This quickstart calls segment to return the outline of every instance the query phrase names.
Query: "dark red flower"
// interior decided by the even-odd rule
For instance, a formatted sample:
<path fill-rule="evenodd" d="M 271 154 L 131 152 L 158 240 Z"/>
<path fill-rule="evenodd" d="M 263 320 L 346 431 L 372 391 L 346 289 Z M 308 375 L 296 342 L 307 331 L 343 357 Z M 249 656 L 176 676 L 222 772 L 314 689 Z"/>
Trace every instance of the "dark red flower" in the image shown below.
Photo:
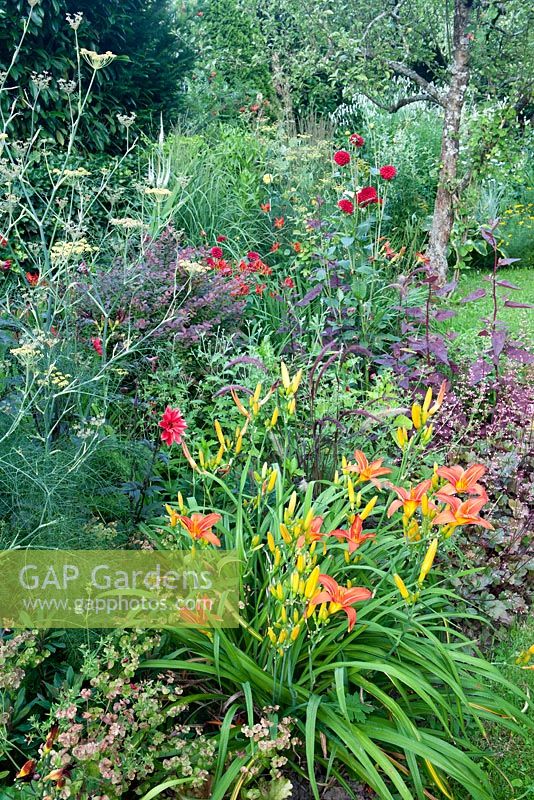
<path fill-rule="evenodd" d="M 354 204 L 350 200 L 346 199 L 341 199 L 337 204 L 341 211 L 347 214 L 354 214 Z"/>
<path fill-rule="evenodd" d="M 223 258 L 223 251 L 221 247 L 215 246 L 211 248 L 211 256 L 216 259 L 220 259 Z"/>
<path fill-rule="evenodd" d="M 396 177 L 397 173 L 396 168 L 392 165 L 385 165 L 380 168 L 379 173 L 382 178 L 387 181 L 391 181 Z"/>
<path fill-rule="evenodd" d="M 174 443 L 180 444 L 182 441 L 182 437 L 187 427 L 184 417 L 179 409 L 167 406 L 158 425 L 162 428 L 161 438 L 163 442 L 170 446 Z"/>
<path fill-rule="evenodd" d="M 280 248 L 281 244 L 280 242 L 276 241 L 272 244 L 270 251 L 271 249 L 271 252 L 275 252 Z"/>
<path fill-rule="evenodd" d="M 364 207 L 370 204 L 377 203 L 379 202 L 378 194 L 374 187 L 369 186 L 363 188 L 358 192 L 356 196 L 357 202 L 360 207 Z"/>
<path fill-rule="evenodd" d="M 102 342 L 101 338 L 97 337 L 93 337 L 92 339 L 91 337 L 91 343 L 94 349 L 98 354 L 98 355 L 102 357 L 103 355 L 103 351 Z"/>
<path fill-rule="evenodd" d="M 292 289 L 295 285 L 293 279 L 290 277 L 286 277 L 283 282 L 284 287 Z"/>
<path fill-rule="evenodd" d="M 349 153 L 345 150 L 339 150 L 334 154 L 333 159 L 336 164 L 340 166 L 344 166 L 350 163 L 351 157 Z"/>
<path fill-rule="evenodd" d="M 276 217 L 274 221 L 274 228 L 276 229 L 280 229 L 284 227 L 285 221 L 284 217 Z"/>
<path fill-rule="evenodd" d="M 8 242 L 6 238 L 2 236 L 0 236 L 0 247 L 4 247 L 7 246 Z"/>
<path fill-rule="evenodd" d="M 227 239 L 227 237 L 223 235 L 219 235 L 215 238 L 218 243 L 222 243 L 226 241 Z"/>
<path fill-rule="evenodd" d="M 236 297 L 247 296 L 250 291 L 250 287 L 246 282 L 241 280 L 237 284 L 236 288 L 231 291 L 231 296 Z"/>
<path fill-rule="evenodd" d="M 354 133 L 349 136 L 349 143 L 356 147 L 362 147 L 365 143 L 365 142 L 364 138 L 360 135 L 356 133 Z"/>
<path fill-rule="evenodd" d="M 15 778 L 19 780 L 26 781 L 31 781 L 35 773 L 36 762 L 33 760 L 27 760 L 16 775 Z"/>
<path fill-rule="evenodd" d="M 247 254 L 247 259 L 250 261 L 254 261 L 261 260 L 261 257 L 259 253 L 255 251 L 249 251 Z"/>
<path fill-rule="evenodd" d="M 11 259 L 7 259 L 5 260 L 0 260 L 0 270 L 3 271 L 7 271 L 11 268 L 12 264 L 12 263 Z"/>
<path fill-rule="evenodd" d="M 261 283 L 256 285 L 255 290 L 256 294 L 262 295 L 265 289 L 266 289 L 266 285 L 265 283 Z"/>

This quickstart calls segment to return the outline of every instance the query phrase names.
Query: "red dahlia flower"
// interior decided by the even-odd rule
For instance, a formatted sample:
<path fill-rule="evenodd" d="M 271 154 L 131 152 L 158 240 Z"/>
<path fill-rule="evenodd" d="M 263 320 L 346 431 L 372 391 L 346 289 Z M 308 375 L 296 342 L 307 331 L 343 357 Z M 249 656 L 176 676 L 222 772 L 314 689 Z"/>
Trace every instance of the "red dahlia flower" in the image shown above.
<path fill-rule="evenodd" d="M 211 248 L 211 256 L 214 258 L 219 259 L 223 258 L 223 252 L 222 248 L 218 246 L 215 246 Z"/>
<path fill-rule="evenodd" d="M 98 355 L 102 357 L 103 355 L 103 351 L 102 342 L 101 338 L 97 337 L 93 337 L 92 339 L 91 337 L 91 343 L 94 349 L 97 353 Z"/>
<path fill-rule="evenodd" d="M 249 251 L 247 254 L 247 259 L 250 261 L 254 261 L 261 260 L 261 257 L 259 253 L 255 251 Z"/>
<path fill-rule="evenodd" d="M 364 138 L 360 135 L 356 133 L 354 133 L 349 136 L 349 142 L 354 146 L 359 148 L 364 146 L 365 142 Z"/>
<path fill-rule="evenodd" d="M 164 443 L 170 446 L 174 443 L 181 444 L 183 435 L 187 427 L 184 417 L 179 409 L 167 406 L 158 425 L 162 428 L 161 438 Z"/>
<path fill-rule="evenodd" d="M 286 288 L 290 288 L 290 289 L 294 288 L 294 284 L 295 286 L 293 279 L 290 277 L 286 277 L 283 282 L 283 284 Z"/>
<path fill-rule="evenodd" d="M 344 166 L 350 163 L 351 157 L 349 153 L 345 150 L 339 150 L 334 154 L 333 159 L 336 164 L 340 166 Z"/>
<path fill-rule="evenodd" d="M 227 237 L 223 235 L 219 235 L 215 238 L 218 243 L 222 243 L 226 241 L 227 239 Z"/>
<path fill-rule="evenodd" d="M 393 180 L 397 176 L 397 171 L 395 167 L 391 165 L 385 165 L 380 168 L 379 173 L 382 178 L 387 181 Z"/>
<path fill-rule="evenodd" d="M 350 200 L 346 199 L 341 199 L 337 204 L 341 211 L 347 214 L 354 214 L 354 204 Z"/>
<path fill-rule="evenodd" d="M 379 202 L 378 194 L 374 187 L 363 187 L 356 195 L 357 202 L 359 206 L 364 207 L 370 204 L 377 203 Z"/>

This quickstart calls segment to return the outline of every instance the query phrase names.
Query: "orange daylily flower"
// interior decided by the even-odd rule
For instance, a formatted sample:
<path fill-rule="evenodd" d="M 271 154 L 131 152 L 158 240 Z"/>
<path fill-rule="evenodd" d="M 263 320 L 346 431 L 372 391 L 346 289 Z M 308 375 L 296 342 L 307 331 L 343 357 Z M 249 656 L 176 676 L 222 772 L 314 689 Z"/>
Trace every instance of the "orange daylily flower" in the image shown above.
<path fill-rule="evenodd" d="M 326 534 L 320 531 L 323 521 L 323 517 L 319 516 L 318 517 L 314 517 L 304 533 L 299 536 L 296 543 L 298 548 L 302 548 L 306 543 L 309 544 L 320 541 L 323 539 Z"/>
<path fill-rule="evenodd" d="M 346 613 L 348 620 L 348 632 L 350 632 L 354 626 L 357 618 L 356 611 L 352 606 L 357 602 L 367 600 L 372 597 L 372 593 L 368 589 L 361 587 L 357 587 L 351 588 L 339 586 L 335 580 L 328 575 L 320 574 L 319 581 L 325 589 L 321 590 L 311 599 L 308 614 L 311 615 L 315 607 L 323 603 L 329 603 L 329 612 L 332 614 L 342 610 Z"/>
<path fill-rule="evenodd" d="M 402 487 L 397 487 L 390 483 L 390 488 L 394 490 L 399 499 L 393 501 L 388 510 L 387 515 L 389 519 L 395 512 L 402 507 L 404 514 L 408 519 L 411 518 L 421 504 L 423 498 L 431 486 L 431 479 L 427 479 L 408 491 Z"/>
<path fill-rule="evenodd" d="M 348 530 L 340 529 L 336 529 L 328 535 L 336 537 L 339 541 L 346 540 L 348 543 L 348 550 L 350 555 L 356 550 L 357 550 L 364 541 L 376 538 L 376 534 L 371 532 L 363 533 L 363 522 L 360 516 L 357 515 Z"/>
<path fill-rule="evenodd" d="M 355 464 L 348 463 L 346 471 L 358 474 L 358 482 L 363 481 L 368 481 L 380 489 L 382 484 L 378 477 L 384 475 L 391 473 L 391 470 L 382 466 L 383 459 L 376 460 L 370 463 L 364 453 L 360 450 L 354 450 Z"/>
<path fill-rule="evenodd" d="M 270 212 L 271 208 L 271 206 L 269 202 L 265 203 L 262 203 L 260 207 L 263 212 L 266 213 Z"/>
<path fill-rule="evenodd" d="M 276 217 L 273 224 L 275 229 L 279 229 L 283 228 L 285 224 L 285 220 L 284 217 Z"/>
<path fill-rule="evenodd" d="M 220 514 L 212 513 L 205 515 L 195 512 L 189 517 L 181 515 L 177 519 L 194 541 L 201 540 L 205 541 L 217 547 L 221 547 L 221 540 L 212 532 L 212 527 L 218 523 L 222 518 Z"/>
<path fill-rule="evenodd" d="M 451 526 L 451 529 L 461 525 L 472 524 L 477 524 L 487 529 L 494 530 L 493 526 L 486 520 L 482 519 L 478 514 L 487 501 L 487 497 L 484 493 L 484 496 L 478 497 L 473 497 L 463 501 L 459 498 L 453 496 L 447 497 L 448 507 L 437 515 L 433 520 L 434 524 Z"/>
<path fill-rule="evenodd" d="M 45 776 L 43 780 L 47 781 L 49 780 L 55 782 L 57 788 L 64 788 L 66 781 L 66 779 L 70 777 L 70 769 L 67 767 L 62 767 L 51 771 L 49 774 Z"/>
<path fill-rule="evenodd" d="M 474 464 L 465 470 L 461 466 L 441 467 L 437 469 L 437 475 L 445 479 L 449 482 L 439 490 L 438 495 L 452 495 L 457 492 L 479 495 L 486 495 L 484 487 L 479 484 L 478 480 L 485 474 L 486 470 L 485 466 L 481 464 Z"/>

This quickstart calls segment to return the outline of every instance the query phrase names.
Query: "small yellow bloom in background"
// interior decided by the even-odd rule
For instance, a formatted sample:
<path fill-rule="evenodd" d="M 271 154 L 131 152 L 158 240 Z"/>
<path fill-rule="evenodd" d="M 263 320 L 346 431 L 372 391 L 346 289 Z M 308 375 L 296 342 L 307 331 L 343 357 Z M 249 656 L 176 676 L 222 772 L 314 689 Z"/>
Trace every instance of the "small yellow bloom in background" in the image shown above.
<path fill-rule="evenodd" d="M 267 485 L 267 492 L 271 492 L 273 491 L 276 484 L 277 479 L 278 475 L 278 471 L 275 469 L 273 469 L 270 475 Z"/>
<path fill-rule="evenodd" d="M 432 567 L 437 551 L 438 547 L 438 540 L 436 537 L 431 543 L 425 555 L 418 580 L 418 581 L 421 586 L 430 571 Z"/>
<path fill-rule="evenodd" d="M 276 425 L 279 417 L 279 410 L 278 406 L 276 406 L 271 417 L 269 424 L 269 428 L 273 429 Z"/>
<path fill-rule="evenodd" d="M 273 175 L 270 173 L 265 173 L 262 179 L 264 184 L 267 185 L 271 184 L 273 181 Z"/>
<path fill-rule="evenodd" d="M 224 451 L 226 448 L 226 446 L 222 429 L 219 421 L 215 419 L 214 425 L 217 438 L 220 444 Z"/>
<path fill-rule="evenodd" d="M 274 554 L 275 550 L 275 545 L 274 538 L 271 531 L 270 530 L 267 534 L 267 542 L 269 550 Z"/>

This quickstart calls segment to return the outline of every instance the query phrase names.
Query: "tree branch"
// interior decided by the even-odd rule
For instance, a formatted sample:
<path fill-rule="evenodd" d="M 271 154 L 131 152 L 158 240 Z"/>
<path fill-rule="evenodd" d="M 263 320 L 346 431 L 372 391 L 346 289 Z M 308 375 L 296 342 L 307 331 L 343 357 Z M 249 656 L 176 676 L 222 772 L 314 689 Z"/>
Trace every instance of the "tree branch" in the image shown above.
<path fill-rule="evenodd" d="M 365 29 L 363 33 L 360 41 L 363 43 L 368 34 L 371 30 L 379 21 L 385 17 L 390 16 L 398 22 L 399 12 L 405 0 L 399 0 L 395 6 L 392 10 L 386 10 L 380 13 L 373 19 L 369 22 Z"/>
<path fill-rule="evenodd" d="M 410 104 L 418 102 L 436 102 L 433 97 L 426 95 L 417 95 L 405 97 L 390 105 L 383 103 L 367 93 L 361 90 L 357 92 L 370 100 L 373 104 L 389 113 L 393 113 Z"/>
<path fill-rule="evenodd" d="M 439 105 L 444 106 L 445 102 L 441 92 L 432 84 L 421 76 L 413 69 L 402 63 L 397 61 L 387 60 L 386 65 L 393 71 L 408 78 L 419 86 L 426 95 Z"/>

